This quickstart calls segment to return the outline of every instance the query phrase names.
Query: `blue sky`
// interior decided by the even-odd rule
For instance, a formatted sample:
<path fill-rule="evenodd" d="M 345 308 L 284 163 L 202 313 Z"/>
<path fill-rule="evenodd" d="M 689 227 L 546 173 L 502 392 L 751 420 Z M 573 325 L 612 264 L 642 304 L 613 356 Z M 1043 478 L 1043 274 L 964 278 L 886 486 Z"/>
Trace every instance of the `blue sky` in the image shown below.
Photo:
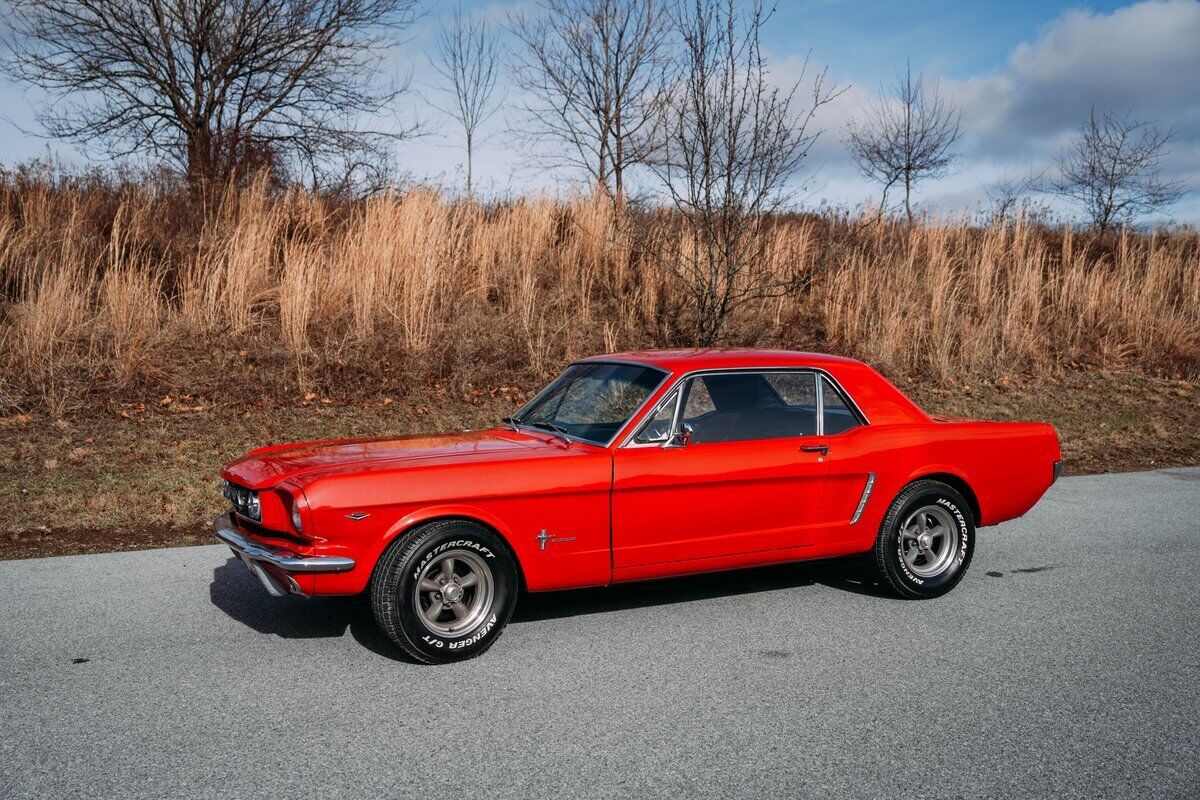
<path fill-rule="evenodd" d="M 1083 8 L 1104 12 L 1121 7 L 1122 3 L 997 2 L 961 2 L 941 1 L 899 2 L 816 0 L 809 2 L 784 2 L 777 4 L 769 43 L 778 53 L 796 49 L 796 44 L 807 45 L 823 63 L 837 63 L 839 78 L 873 86 L 907 59 L 926 66 L 936 66 L 943 75 L 964 78 L 1001 67 L 1015 45 L 1033 36 L 1040 26 L 1053 21 L 1065 10 Z"/>
<path fill-rule="evenodd" d="M 922 187 L 919 202 L 941 214 L 961 213 L 987 201 L 987 189 L 1001 176 L 1045 170 L 1090 105 L 1162 123 L 1178 131 L 1168 165 L 1171 174 L 1198 189 L 1171 210 L 1173 219 L 1200 224 L 1200 0 L 1154 0 L 1139 3 L 961 2 L 926 0 L 907 2 L 808 0 L 778 3 L 766 31 L 765 43 L 777 81 L 788 82 L 806 53 L 848 91 L 816 120 L 824 132 L 810 159 L 804 203 L 860 204 L 878 193 L 857 176 L 843 149 L 844 125 L 907 60 L 963 108 L 966 134 L 958 149 L 961 161 L 951 175 Z M 416 177 L 456 186 L 461 176 L 460 136 L 452 124 L 429 106 L 438 94 L 424 53 L 450 3 L 426 3 L 427 14 L 393 58 L 396 71 L 412 70 L 416 90 L 411 111 L 425 122 L 430 135 L 397 145 L 396 162 Z M 492 120 L 476 159 L 476 172 L 489 190 L 506 194 L 532 188 L 570 189 L 579 176 L 543 170 L 508 133 L 520 99 L 510 93 L 503 113 Z M 26 136 L 19 127 L 32 128 L 34 108 L 43 99 L 0 78 L 0 161 L 8 163 L 52 152 L 71 164 L 86 160 L 73 145 Z M 534 3 L 463 2 L 463 8 L 501 21 L 512 9 L 532 10 Z"/>

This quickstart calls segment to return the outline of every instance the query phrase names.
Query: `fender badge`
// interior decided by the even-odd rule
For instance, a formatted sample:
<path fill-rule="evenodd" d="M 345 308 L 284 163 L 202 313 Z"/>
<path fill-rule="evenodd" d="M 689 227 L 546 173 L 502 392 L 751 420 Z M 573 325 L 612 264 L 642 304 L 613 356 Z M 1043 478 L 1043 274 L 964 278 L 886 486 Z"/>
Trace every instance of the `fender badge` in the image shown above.
<path fill-rule="evenodd" d="M 366 512 L 356 512 L 345 515 L 347 518 L 355 521 L 359 521 L 366 518 L 370 516 L 370 514 Z"/>
<path fill-rule="evenodd" d="M 535 539 L 539 544 L 539 550 L 544 551 L 548 543 L 562 543 L 575 541 L 576 537 L 572 536 L 568 537 L 558 536 L 548 534 L 544 528 Z"/>

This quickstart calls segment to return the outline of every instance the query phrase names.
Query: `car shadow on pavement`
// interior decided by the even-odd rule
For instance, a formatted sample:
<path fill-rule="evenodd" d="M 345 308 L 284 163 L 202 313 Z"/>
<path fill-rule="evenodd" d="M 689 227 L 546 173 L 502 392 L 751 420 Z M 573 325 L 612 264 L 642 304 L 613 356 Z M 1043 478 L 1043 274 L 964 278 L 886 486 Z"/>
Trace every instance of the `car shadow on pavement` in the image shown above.
<path fill-rule="evenodd" d="M 838 559 L 739 570 L 586 589 L 522 594 L 511 621 L 515 624 L 543 620 L 689 602 L 714 598 L 818 585 L 875 597 L 891 597 L 873 577 L 871 564 L 863 559 Z M 236 558 L 232 557 L 214 569 L 209 598 L 215 607 L 258 633 L 286 638 L 340 638 L 348 632 L 362 646 L 379 655 L 398 661 L 410 661 L 376 626 L 367 596 L 302 598 L 269 596 Z"/>
<path fill-rule="evenodd" d="M 261 634 L 278 636 L 282 638 L 340 638 L 348 631 L 359 644 L 371 651 L 393 660 L 410 661 L 377 627 L 366 596 L 301 598 L 296 596 L 272 597 L 265 592 L 260 584 L 235 557 L 230 557 L 227 561 L 214 569 L 210 590 L 210 599 L 213 605 L 229 616 Z"/>
<path fill-rule="evenodd" d="M 817 585 L 875 597 L 892 598 L 873 574 L 871 564 L 863 559 L 833 559 L 827 560 L 769 566 L 675 578 L 620 584 L 606 587 L 539 593 L 527 593 L 522 596 L 512 618 L 512 623 L 518 623 L 679 603 Z"/>

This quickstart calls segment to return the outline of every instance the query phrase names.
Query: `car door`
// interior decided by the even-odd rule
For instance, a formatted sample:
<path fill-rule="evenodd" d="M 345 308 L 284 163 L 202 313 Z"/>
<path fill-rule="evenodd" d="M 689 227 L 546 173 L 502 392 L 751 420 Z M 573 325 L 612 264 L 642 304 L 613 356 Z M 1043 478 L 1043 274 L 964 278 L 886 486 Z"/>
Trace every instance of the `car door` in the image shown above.
<path fill-rule="evenodd" d="M 616 569 L 692 559 L 720 557 L 810 544 L 817 526 L 828 469 L 824 437 L 818 435 L 817 375 L 811 371 L 775 371 L 714 372 L 691 377 L 665 399 L 632 439 L 614 452 L 613 515 L 613 562 Z"/>

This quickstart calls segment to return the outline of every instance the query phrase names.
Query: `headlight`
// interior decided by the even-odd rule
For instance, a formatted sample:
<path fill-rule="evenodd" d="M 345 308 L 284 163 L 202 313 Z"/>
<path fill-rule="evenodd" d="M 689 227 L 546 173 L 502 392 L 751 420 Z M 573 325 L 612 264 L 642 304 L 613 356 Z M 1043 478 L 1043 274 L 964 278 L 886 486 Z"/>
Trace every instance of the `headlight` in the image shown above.
<path fill-rule="evenodd" d="M 300 510 L 294 499 L 291 506 L 291 521 L 296 533 L 302 533 L 302 526 Z"/>
<path fill-rule="evenodd" d="M 223 482 L 223 496 L 230 501 L 234 511 L 256 521 L 261 521 L 261 505 L 258 493 L 227 481 Z"/>

